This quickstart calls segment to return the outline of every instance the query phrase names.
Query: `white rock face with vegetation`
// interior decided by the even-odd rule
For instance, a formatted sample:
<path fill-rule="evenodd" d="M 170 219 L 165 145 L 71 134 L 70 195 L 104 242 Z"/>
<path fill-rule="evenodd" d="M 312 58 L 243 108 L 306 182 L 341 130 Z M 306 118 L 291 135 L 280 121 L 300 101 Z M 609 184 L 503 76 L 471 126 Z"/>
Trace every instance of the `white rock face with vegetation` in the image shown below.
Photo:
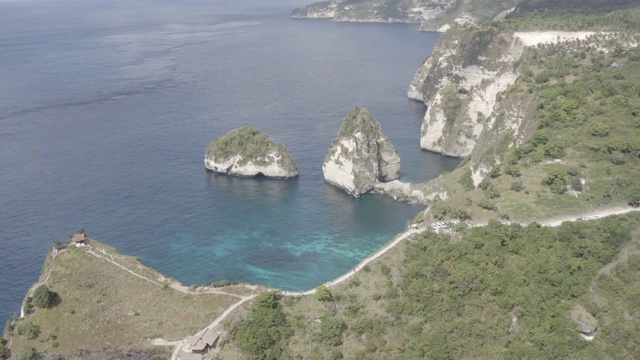
<path fill-rule="evenodd" d="M 523 67 L 519 63 L 527 46 L 580 40 L 584 41 L 596 33 L 590 32 L 511 32 L 489 27 L 454 25 L 441 39 L 432 53 L 417 71 L 407 93 L 409 98 L 426 103 L 427 109 L 422 125 L 420 145 L 423 149 L 457 157 L 471 156 L 470 164 L 474 185 L 478 184 L 492 167 L 505 159 L 499 158 L 504 149 L 520 145 L 536 128 L 534 123 L 524 118 L 530 105 L 526 96 L 505 96 L 516 81 Z"/>
<path fill-rule="evenodd" d="M 391 142 L 382 131 L 379 123 L 368 110 L 356 107 L 345 118 L 337 137 L 333 142 L 323 164 L 323 172 L 325 180 L 329 183 L 343 189 L 356 197 L 373 189 L 376 183 L 398 180 L 400 171 L 400 158 Z"/>
<path fill-rule="evenodd" d="M 290 178 L 298 176 L 298 171 L 294 160 L 283 145 L 277 144 L 257 130 L 249 127 L 243 127 L 231 131 L 211 143 L 207 148 L 205 154 L 205 167 L 215 172 L 244 177 L 253 177 L 261 175 L 270 178 Z"/>
<path fill-rule="evenodd" d="M 399 1 L 377 0 L 351 1 L 337 0 L 327 1 L 317 2 L 292 11 L 291 18 L 306 18 L 311 19 L 326 18 L 344 22 L 388 22 L 421 23 L 426 20 L 441 16 L 448 7 L 455 1 L 451 0 L 403 0 Z"/>

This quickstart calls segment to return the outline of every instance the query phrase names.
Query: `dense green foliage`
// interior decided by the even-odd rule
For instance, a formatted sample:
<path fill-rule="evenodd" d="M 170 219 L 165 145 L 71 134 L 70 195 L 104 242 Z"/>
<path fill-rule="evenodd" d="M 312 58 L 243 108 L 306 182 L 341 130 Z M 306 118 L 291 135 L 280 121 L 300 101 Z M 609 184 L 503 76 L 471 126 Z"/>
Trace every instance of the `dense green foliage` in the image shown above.
<path fill-rule="evenodd" d="M 47 308 L 51 307 L 55 299 L 56 295 L 53 291 L 51 291 L 46 285 L 42 285 L 36 289 L 33 295 L 31 303 L 37 307 L 42 308 Z"/>
<path fill-rule="evenodd" d="M 619 247 L 629 236 L 631 225 L 638 226 L 637 220 L 627 221 L 607 219 L 598 225 L 590 223 L 566 224 L 558 229 L 544 228 L 534 224 L 527 227 L 504 225 L 494 222 L 483 228 L 473 229 L 458 242 L 452 243 L 447 235 L 427 235 L 412 244 L 407 250 L 403 267 L 403 280 L 400 286 L 402 295 L 389 301 L 388 310 L 400 319 L 405 315 L 420 318 L 431 330 L 409 340 L 413 343 L 407 346 L 416 357 L 437 358 L 464 358 L 469 352 L 486 357 L 505 351 L 508 358 L 565 358 L 586 345 L 577 337 L 577 327 L 567 316 L 574 300 L 586 292 L 598 269 L 612 260 Z M 521 331 L 509 330 L 513 314 L 517 317 Z"/>
<path fill-rule="evenodd" d="M 4 338 L 0 338 L 0 360 L 3 360 L 7 358 L 8 356 L 8 350 L 6 347 L 6 341 Z"/>
<path fill-rule="evenodd" d="M 240 156 L 239 165 L 244 165 L 251 162 L 257 165 L 267 165 L 274 160 L 265 156 L 268 154 L 277 154 L 282 157 L 278 164 L 288 170 L 297 170 L 296 164 L 284 146 L 273 142 L 270 138 L 251 127 L 242 127 L 233 130 L 212 142 L 207 148 L 204 156 L 209 159 L 214 159 L 220 162 L 226 161 L 236 156 Z"/>
<path fill-rule="evenodd" d="M 250 359 L 266 360 L 273 359 L 273 360 L 282 359 L 285 347 L 285 341 L 291 334 L 291 329 L 278 301 L 278 295 L 272 292 L 267 292 L 261 294 L 255 298 L 253 307 L 251 309 L 248 317 L 240 324 L 232 329 L 231 333 L 231 337 L 234 342 L 244 353 Z"/>
<path fill-rule="evenodd" d="M 287 299 L 286 310 L 297 336 L 278 343 L 294 358 L 306 358 L 407 359 L 497 359 L 563 359 L 567 358 L 600 359 L 604 358 L 635 359 L 640 353 L 640 324 L 634 319 L 640 310 L 640 255 L 634 255 L 607 274 L 597 275 L 605 266 L 613 261 L 622 248 L 629 249 L 640 240 L 640 233 L 631 244 L 631 233 L 640 227 L 640 214 L 631 214 L 586 222 L 565 223 L 558 228 L 544 227 L 534 223 L 526 227 L 492 222 L 484 227 L 473 228 L 461 234 L 446 235 L 426 232 L 416 237 L 406 246 L 401 263 L 384 262 L 367 271 L 379 285 L 370 287 L 364 293 L 357 279 L 335 290 L 331 303 L 315 301 L 316 307 L 310 310 L 307 303 Z M 579 335 L 580 325 L 572 319 L 572 310 L 576 304 L 583 304 L 600 325 L 595 342 L 585 342 Z M 268 325 L 272 332 L 289 331 L 289 324 L 277 330 Z"/>

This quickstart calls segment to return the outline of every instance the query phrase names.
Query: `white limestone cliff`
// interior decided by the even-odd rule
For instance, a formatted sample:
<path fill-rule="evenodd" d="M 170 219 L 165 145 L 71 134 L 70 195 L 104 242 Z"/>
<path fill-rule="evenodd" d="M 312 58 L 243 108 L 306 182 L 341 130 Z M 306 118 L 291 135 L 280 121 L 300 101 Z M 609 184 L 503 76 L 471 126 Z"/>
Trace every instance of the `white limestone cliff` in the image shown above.
<path fill-rule="evenodd" d="M 588 39 L 594 32 L 516 32 L 502 31 L 496 28 L 487 28 L 454 25 L 441 39 L 432 53 L 417 71 L 406 95 L 413 100 L 424 102 L 427 108 L 421 129 L 420 145 L 423 149 L 457 157 L 471 156 L 470 166 L 474 183 L 478 184 L 492 167 L 504 160 L 496 149 L 497 145 L 509 147 L 520 145 L 536 127 L 525 121 L 526 108 L 530 105 L 524 96 L 505 96 L 520 74 L 518 64 L 527 46 Z"/>

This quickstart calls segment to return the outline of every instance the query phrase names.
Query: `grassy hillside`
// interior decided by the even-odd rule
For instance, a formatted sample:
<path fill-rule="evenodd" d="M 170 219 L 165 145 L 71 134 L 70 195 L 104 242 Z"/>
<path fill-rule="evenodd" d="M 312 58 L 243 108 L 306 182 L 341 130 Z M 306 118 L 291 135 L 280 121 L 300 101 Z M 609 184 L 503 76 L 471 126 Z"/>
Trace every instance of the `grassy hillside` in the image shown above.
<path fill-rule="evenodd" d="M 170 350 L 152 346 L 148 339 L 161 338 L 168 340 L 178 340 L 195 333 L 206 326 L 229 306 L 237 301 L 239 297 L 221 294 L 205 293 L 193 287 L 188 294 L 172 289 L 171 284 L 178 285 L 175 280 L 166 279 L 160 274 L 145 266 L 136 258 L 119 254 L 115 249 L 91 239 L 90 247 L 81 248 L 69 247 L 54 256 L 50 254 L 43 268 L 42 282 L 57 295 L 50 308 L 28 307 L 26 318 L 10 322 L 5 330 L 5 334 L 9 339 L 13 357 L 17 359 L 24 347 L 32 347 L 41 352 L 63 355 L 70 359 L 99 359 L 125 357 L 128 352 L 136 359 L 147 359 L 157 355 L 167 359 Z M 244 293 L 248 291 L 241 286 L 227 288 L 230 293 Z"/>

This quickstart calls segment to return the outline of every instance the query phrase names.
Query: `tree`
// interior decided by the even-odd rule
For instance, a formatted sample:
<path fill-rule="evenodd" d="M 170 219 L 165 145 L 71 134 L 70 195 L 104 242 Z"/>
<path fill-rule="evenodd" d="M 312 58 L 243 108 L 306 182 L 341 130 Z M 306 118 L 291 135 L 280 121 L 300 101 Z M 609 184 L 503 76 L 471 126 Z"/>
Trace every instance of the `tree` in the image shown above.
<path fill-rule="evenodd" d="M 57 238 L 53 240 L 55 247 L 55 249 L 61 249 L 62 247 L 62 243 L 61 239 Z"/>
<path fill-rule="evenodd" d="M 316 299 L 322 302 L 332 301 L 333 299 L 332 293 L 330 291 L 324 284 L 321 284 L 317 287 L 316 292 Z"/>
<path fill-rule="evenodd" d="M 83 234 L 85 233 L 85 229 L 84 227 L 80 227 L 77 231 L 78 234 Z"/>
<path fill-rule="evenodd" d="M 50 308 L 56 295 L 56 294 L 49 289 L 46 285 L 42 285 L 36 289 L 32 298 L 32 304 L 40 308 Z"/>

